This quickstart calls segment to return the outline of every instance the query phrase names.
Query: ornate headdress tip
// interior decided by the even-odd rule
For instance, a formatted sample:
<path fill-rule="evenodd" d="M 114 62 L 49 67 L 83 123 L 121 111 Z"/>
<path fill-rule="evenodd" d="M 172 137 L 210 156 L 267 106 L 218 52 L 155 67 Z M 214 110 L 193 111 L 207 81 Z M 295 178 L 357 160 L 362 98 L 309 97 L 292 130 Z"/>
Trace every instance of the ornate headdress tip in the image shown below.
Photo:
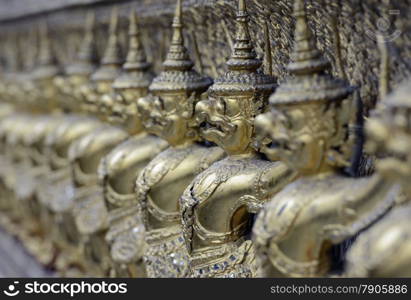
<path fill-rule="evenodd" d="M 306 13 L 306 9 L 304 0 L 295 0 L 294 5 L 294 15 L 296 19 L 296 23 L 294 37 L 294 46 L 291 55 L 291 61 L 287 68 L 290 73 L 297 75 L 305 75 L 318 73 L 330 68 L 331 66 L 329 62 L 317 48 L 315 39 L 307 22 Z"/>
<path fill-rule="evenodd" d="M 90 75 L 95 71 L 98 60 L 97 57 L 97 53 L 94 40 L 95 15 L 93 11 L 89 11 L 86 16 L 85 27 L 85 31 L 84 38 L 80 47 L 78 54 L 77 59 L 74 63 L 69 65 L 66 69 L 66 73 L 69 75 Z"/>
<path fill-rule="evenodd" d="M 50 42 L 49 35 L 48 25 L 47 21 L 43 21 L 45 22 L 40 23 L 40 47 L 38 55 L 38 66 L 34 70 L 31 75 L 35 80 L 42 79 L 51 78 L 61 73 L 61 71 L 54 53 L 52 46 Z"/>
<path fill-rule="evenodd" d="M 181 0 L 177 0 L 177 3 L 175 8 L 174 21 L 179 24 L 182 24 L 182 2 Z"/>
<path fill-rule="evenodd" d="M 257 70 L 262 64 L 261 60 L 257 58 L 251 39 L 249 31 L 248 23 L 249 21 L 247 17 L 246 5 L 244 0 L 239 0 L 239 2 L 236 20 L 236 34 L 235 41 L 230 59 L 226 62 L 229 70 L 234 71 L 238 70 L 245 71 L 253 72 Z"/>
<path fill-rule="evenodd" d="M 295 0 L 294 2 L 293 9 L 293 13 L 294 17 L 304 17 L 306 16 L 305 9 L 305 0 Z"/>
<path fill-rule="evenodd" d="M 183 26 L 182 17 L 182 4 L 181 0 L 178 0 L 172 25 L 173 32 L 172 35 L 171 43 L 167 57 L 163 64 L 165 70 L 172 71 L 188 71 L 195 65 L 192 61 L 184 44 Z"/>
<path fill-rule="evenodd" d="M 133 10 L 130 15 L 129 34 L 129 49 L 127 54 L 126 61 L 123 66 L 123 69 L 127 71 L 140 71 L 142 72 L 147 70 L 151 65 L 147 60 L 146 54 L 142 43 L 140 37 L 140 32 L 138 28 L 137 18 L 135 10 Z"/>
<path fill-rule="evenodd" d="M 85 29 L 86 27 L 86 32 L 92 32 L 94 30 L 95 22 L 95 15 L 94 11 L 91 10 L 87 12 L 86 19 L 86 24 Z"/>
<path fill-rule="evenodd" d="M 119 16 L 118 15 L 118 10 L 117 6 L 114 6 L 111 11 L 110 20 L 109 29 L 109 33 L 112 34 L 116 34 L 118 27 Z"/>
<path fill-rule="evenodd" d="M 109 35 L 107 45 L 100 65 L 115 65 L 120 66 L 124 62 L 122 56 L 121 50 L 117 36 L 118 32 L 118 14 L 117 9 L 115 6 L 112 11 L 109 28 Z"/>
<path fill-rule="evenodd" d="M 128 34 L 130 35 L 134 35 L 138 33 L 139 31 L 138 25 L 137 14 L 135 10 L 136 9 L 132 9 L 130 13 L 129 20 L 129 30 Z"/>
<path fill-rule="evenodd" d="M 215 83 L 210 89 L 210 94 L 243 93 L 262 93 L 264 94 L 273 92 L 276 87 L 276 80 L 271 76 L 258 72 L 258 69 L 262 66 L 262 62 L 256 55 L 251 39 L 248 26 L 248 21 L 245 0 L 240 0 L 238 3 L 238 7 L 235 44 L 230 58 L 226 63 L 229 70 L 225 75 L 217 79 Z"/>
<path fill-rule="evenodd" d="M 137 16 L 135 10 L 133 10 L 130 15 L 129 32 L 129 49 L 126 60 L 123 66 L 124 73 L 114 81 L 113 88 L 118 89 L 133 89 L 148 88 L 151 83 L 154 76 L 149 70 L 151 64 L 147 62 L 145 51 L 140 39 L 140 34 L 138 29 Z"/>
<path fill-rule="evenodd" d="M 245 0 L 239 0 L 238 3 L 238 12 L 241 13 L 246 12 L 246 4 Z"/>
<path fill-rule="evenodd" d="M 164 70 L 159 76 L 154 79 L 150 89 L 152 91 L 195 91 L 204 92 L 212 84 L 212 80 L 210 78 L 199 75 L 196 71 L 193 70 L 194 64 L 190 57 L 186 48 L 184 45 L 184 40 L 182 28 L 183 26 L 181 18 L 182 18 L 182 2 L 179 0 L 177 2 L 173 24 L 173 33 L 171 43 L 167 57 L 163 64 Z"/>

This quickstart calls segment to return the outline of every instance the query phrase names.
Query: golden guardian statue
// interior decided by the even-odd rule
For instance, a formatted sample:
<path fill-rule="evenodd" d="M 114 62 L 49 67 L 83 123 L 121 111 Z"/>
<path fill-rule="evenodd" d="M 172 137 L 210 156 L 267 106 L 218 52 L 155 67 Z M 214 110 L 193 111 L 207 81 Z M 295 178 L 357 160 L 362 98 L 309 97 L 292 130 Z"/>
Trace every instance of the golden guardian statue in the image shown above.
<path fill-rule="evenodd" d="M 316 47 L 316 42 L 307 24 L 305 4 L 305 0 L 296 0 L 294 6 L 294 15 L 296 19 L 295 42 L 288 69 L 292 75 L 277 90 L 270 98 L 272 110 L 264 115 L 264 124 L 269 124 L 273 146 L 269 149 L 272 155 L 276 155 L 299 173 L 299 179 L 290 184 L 271 199 L 258 216 L 253 229 L 253 235 L 261 267 L 259 275 L 267 277 L 315 277 L 327 275 L 330 271 L 331 262 L 330 247 L 352 237 L 375 221 L 393 205 L 398 189 L 392 189 L 390 183 L 377 175 L 367 178 L 351 178 L 344 174 L 343 168 L 348 165 L 347 159 L 350 154 L 348 127 L 351 105 L 351 89 L 345 81 L 334 78 L 327 73 L 330 65 Z"/>
<path fill-rule="evenodd" d="M 148 277 L 185 277 L 188 273 L 188 261 L 184 249 L 179 208 L 179 199 L 184 190 L 196 175 L 224 155 L 220 148 L 206 145 L 199 137 L 199 129 L 195 122 L 195 107 L 201 96 L 212 83 L 210 78 L 199 75 L 193 68 L 193 64 L 184 45 L 182 17 L 182 2 L 178 0 L 172 26 L 173 34 L 167 58 L 163 64 L 164 70 L 153 81 L 148 90 L 154 95 L 139 99 L 138 104 L 138 110 L 147 131 L 160 137 L 167 141 L 170 147 L 156 156 L 140 173 L 136 185 L 136 194 L 140 211 L 145 229 L 147 246 L 144 256 Z"/>
<path fill-rule="evenodd" d="M 402 194 L 398 199 L 400 204 L 369 229 L 360 234 L 347 254 L 348 264 L 344 275 L 351 277 L 382 277 L 386 278 L 411 276 L 411 229 L 410 225 L 411 207 L 409 203 L 411 196 L 411 191 L 409 182 L 411 174 L 411 159 L 410 155 L 411 139 L 410 115 L 411 101 L 411 80 L 406 80 L 400 87 L 384 99 L 379 110 L 376 110 L 373 116 L 367 120 L 366 129 L 368 138 L 367 143 L 367 149 L 371 152 L 380 156 L 376 162 L 376 172 L 393 184 L 401 187 Z"/>
<path fill-rule="evenodd" d="M 201 136 L 221 147 L 227 153 L 228 157 L 213 164 L 194 179 L 187 187 L 180 201 L 183 224 L 184 241 L 189 255 L 190 268 L 194 277 L 253 277 L 255 273 L 254 252 L 252 242 L 246 238 L 251 229 L 252 215 L 259 211 L 262 205 L 272 195 L 288 183 L 294 173 L 281 163 L 264 160 L 252 147 L 254 136 L 254 118 L 265 109 L 270 94 L 275 90 L 276 84 L 275 79 L 258 71 L 262 63 L 256 56 L 251 40 L 248 27 L 248 17 L 245 1 L 240 0 L 236 19 L 237 29 L 232 54 L 227 63 L 229 71 L 222 77 L 217 79 L 208 92 L 208 99 L 200 102 L 196 105 L 196 119 L 200 126 Z"/>
<path fill-rule="evenodd" d="M 114 267 L 112 276 L 123 277 L 141 277 L 145 275 L 145 269 L 141 262 L 145 244 L 144 237 L 144 228 L 139 214 L 136 208 L 137 200 L 135 192 L 135 184 L 138 174 L 156 155 L 167 147 L 167 143 L 158 137 L 145 131 L 137 112 L 137 99 L 147 95 L 149 86 L 153 78 L 141 39 L 140 32 L 135 11 L 133 10 L 130 16 L 129 35 L 129 51 L 123 69 L 123 74 L 114 81 L 113 87 L 115 91 L 112 97 L 111 114 L 109 118 L 127 126 L 130 136 L 127 140 L 117 146 L 100 161 L 99 173 L 103 190 L 105 202 L 108 210 L 108 230 L 105 238 L 110 247 L 110 252 Z"/>

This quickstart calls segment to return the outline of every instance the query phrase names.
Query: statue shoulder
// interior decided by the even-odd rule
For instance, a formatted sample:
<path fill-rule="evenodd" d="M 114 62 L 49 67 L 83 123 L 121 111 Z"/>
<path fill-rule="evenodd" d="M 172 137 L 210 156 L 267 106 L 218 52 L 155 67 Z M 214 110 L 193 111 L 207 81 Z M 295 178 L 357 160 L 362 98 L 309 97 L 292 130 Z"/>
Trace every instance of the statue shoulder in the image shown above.
<path fill-rule="evenodd" d="M 74 142 L 70 148 L 69 153 L 70 160 L 74 160 L 79 157 L 92 155 L 107 148 L 122 142 L 122 141 L 126 139 L 128 135 L 126 131 L 122 130 L 121 128 L 110 126 L 103 126 L 93 130 L 89 133 L 83 136 Z"/>
<path fill-rule="evenodd" d="M 56 118 L 48 116 L 46 117 L 42 117 L 37 119 L 34 124 L 30 134 L 27 136 L 25 142 L 26 146 L 31 146 L 36 143 L 43 140 L 47 135 L 48 134 L 57 127 L 60 122 Z"/>
<path fill-rule="evenodd" d="M 47 135 L 46 140 L 46 144 L 49 146 L 57 146 L 67 145 L 79 137 L 92 131 L 102 126 L 102 123 L 94 119 L 83 117 L 68 116 L 57 126 Z"/>
<path fill-rule="evenodd" d="M 397 207 L 371 228 L 361 234 L 357 239 L 347 254 L 347 271 L 346 275 L 352 277 L 368 277 L 372 275 L 380 277 L 407 277 L 411 276 L 411 271 L 409 267 L 411 260 L 411 224 L 410 220 L 411 212 L 411 205 L 403 207 Z"/>
<path fill-rule="evenodd" d="M 269 197 L 271 197 L 279 192 L 286 186 L 291 182 L 296 179 L 297 173 L 285 164 L 281 162 L 261 161 L 263 162 L 257 165 L 258 171 L 255 177 L 254 182 L 254 195 L 259 199 L 261 203 L 267 201 Z"/>
<path fill-rule="evenodd" d="M 298 224 L 295 222 L 301 223 L 305 221 L 309 218 L 314 218 L 313 210 L 319 203 L 324 203 L 337 192 L 340 185 L 330 185 L 330 181 L 334 181 L 334 176 L 324 180 L 319 180 L 315 177 L 311 178 L 301 178 L 289 184 L 272 198 L 264 207 L 258 216 L 255 228 L 255 232 L 256 236 L 266 236 L 273 240 L 279 240 L 290 231 L 291 226 L 295 227 Z"/>
<path fill-rule="evenodd" d="M 200 172 L 208 167 L 217 159 L 224 156 L 223 150 L 217 147 L 212 147 L 210 148 L 195 144 L 182 148 L 168 148 L 153 158 L 140 175 L 146 178 L 146 183 L 150 182 L 155 183 L 160 181 L 168 172 L 177 168 L 184 161 L 191 162 L 197 165 L 197 172 Z"/>
<path fill-rule="evenodd" d="M 168 146 L 167 142 L 157 137 L 152 136 L 148 135 L 142 136 L 134 136 L 130 137 L 122 143 L 115 147 L 101 162 L 104 166 L 103 175 L 106 176 L 110 176 L 118 171 L 128 167 L 132 163 L 137 161 L 150 159 L 154 157 Z"/>
<path fill-rule="evenodd" d="M 276 195 L 272 199 L 263 210 L 256 225 L 257 235 L 270 236 L 270 240 L 280 240 L 284 235 L 301 234 L 308 231 L 312 234 L 337 243 L 355 234 L 377 219 L 381 214 L 385 212 L 392 203 L 390 199 L 396 195 L 395 189 L 389 193 L 387 200 L 382 198 L 374 199 L 376 197 L 373 193 L 369 193 L 369 187 L 375 183 L 369 178 L 350 178 L 335 174 L 322 178 L 302 178 L 290 184 Z M 368 210 L 364 213 L 362 212 L 363 206 L 367 206 Z M 370 207 L 365 203 L 370 203 Z"/>
<path fill-rule="evenodd" d="M 253 234 L 258 244 L 268 245 L 272 241 L 278 241 L 287 234 L 289 228 L 290 228 L 298 214 L 304 207 L 305 202 L 309 202 L 313 198 L 308 194 L 304 195 L 299 192 L 303 185 L 310 185 L 302 180 L 297 180 L 287 186 L 273 197 L 260 211 L 257 217 L 253 230 Z"/>

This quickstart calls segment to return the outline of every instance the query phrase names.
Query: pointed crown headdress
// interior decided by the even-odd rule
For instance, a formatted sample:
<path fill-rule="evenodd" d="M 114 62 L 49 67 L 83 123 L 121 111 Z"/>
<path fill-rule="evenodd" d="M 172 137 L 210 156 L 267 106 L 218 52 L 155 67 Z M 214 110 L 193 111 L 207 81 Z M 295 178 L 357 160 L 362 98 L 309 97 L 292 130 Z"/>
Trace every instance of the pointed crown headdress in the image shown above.
<path fill-rule="evenodd" d="M 153 74 L 149 71 L 151 64 L 147 62 L 147 59 L 144 47 L 141 41 L 141 33 L 138 24 L 134 8 L 130 15 L 129 34 L 129 48 L 126 60 L 123 66 L 123 74 L 113 82 L 113 87 L 117 89 L 134 88 L 148 88 L 153 78 Z"/>
<path fill-rule="evenodd" d="M 287 104 L 293 104 L 305 102 L 327 102 L 341 100 L 347 97 L 353 90 L 346 81 L 335 78 L 324 72 L 330 69 L 330 64 L 317 48 L 315 39 L 308 25 L 307 21 L 305 4 L 304 0 L 296 0 L 294 4 L 294 14 L 296 21 L 293 52 L 291 54 L 291 61 L 287 67 L 288 71 L 292 76 L 279 86 L 276 91 L 270 98 L 270 105 Z"/>
<path fill-rule="evenodd" d="M 182 14 L 182 0 L 178 0 L 172 25 L 173 33 L 171 43 L 167 57 L 163 64 L 164 70 L 153 81 L 149 88 L 151 92 L 164 91 L 174 92 L 181 91 L 185 91 L 188 93 L 194 92 L 203 93 L 212 83 L 211 78 L 202 76 L 193 69 L 194 64 L 189 56 L 188 51 L 184 45 Z"/>
<path fill-rule="evenodd" d="M 43 79 L 52 78 L 57 75 L 61 73 L 60 67 L 58 65 L 56 57 L 50 39 L 48 30 L 48 26 L 46 22 L 41 24 L 40 31 L 40 46 L 38 56 L 38 66 L 34 69 L 32 73 L 32 77 L 36 80 L 37 79 Z"/>
<path fill-rule="evenodd" d="M 103 56 L 101 62 L 100 67 L 92 74 L 91 78 L 93 81 L 114 80 L 120 75 L 121 71 L 121 66 L 123 62 L 121 50 L 117 35 L 118 33 L 118 13 L 116 7 L 112 11 L 110 23 L 109 28 L 109 36 L 106 48 Z"/>
<path fill-rule="evenodd" d="M 91 75 L 95 71 L 97 63 L 97 54 L 94 36 L 95 16 L 93 12 L 90 12 L 87 16 L 86 21 L 85 32 L 83 40 L 81 44 L 78 52 L 76 61 L 71 64 L 67 67 L 66 72 L 69 75 Z"/>
<path fill-rule="evenodd" d="M 250 92 L 264 94 L 269 94 L 273 92 L 276 86 L 276 81 L 274 77 L 262 73 L 257 70 L 262 65 L 262 61 L 257 58 L 251 39 L 248 26 L 248 16 L 246 8 L 245 0 L 239 0 L 238 11 L 236 17 L 236 32 L 235 41 L 230 59 L 227 61 L 228 71 L 225 75 L 217 79 L 213 85 L 209 88 L 209 93 L 214 94 L 226 94 Z"/>

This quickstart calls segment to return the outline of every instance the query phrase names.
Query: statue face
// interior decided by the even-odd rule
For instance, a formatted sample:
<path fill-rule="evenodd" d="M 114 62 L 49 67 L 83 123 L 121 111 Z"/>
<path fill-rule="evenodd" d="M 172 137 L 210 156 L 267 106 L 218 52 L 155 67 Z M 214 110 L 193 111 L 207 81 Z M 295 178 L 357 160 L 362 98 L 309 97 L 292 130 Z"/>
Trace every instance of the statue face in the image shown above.
<path fill-rule="evenodd" d="M 69 76 L 56 76 L 54 79 L 54 83 L 59 93 L 59 98 L 61 103 L 63 107 L 73 109 L 78 109 L 76 101 L 77 100 L 75 91 L 76 87 L 73 82 L 74 82 L 73 77 L 76 77 L 76 75 L 71 75 Z"/>
<path fill-rule="evenodd" d="M 202 137 L 209 141 L 213 142 L 224 149 L 229 154 L 241 154 L 245 153 L 249 150 L 252 139 L 253 129 L 253 122 L 254 115 L 248 112 L 251 110 L 246 108 L 250 106 L 251 100 L 249 96 L 228 96 L 224 97 L 211 97 L 207 100 L 200 101 L 196 106 L 196 120 L 200 127 L 200 133 Z"/>
<path fill-rule="evenodd" d="M 69 81 L 70 85 L 74 88 L 77 88 L 87 83 L 89 79 L 89 75 L 85 75 L 75 74 L 77 75 L 73 75 L 69 76 Z"/>
<path fill-rule="evenodd" d="M 108 118 L 111 123 L 123 126 L 128 132 L 134 132 L 132 133 L 140 132 L 143 128 L 139 117 L 137 113 L 137 100 L 146 94 L 145 89 L 133 89 L 118 89 L 112 96 L 113 98 L 111 104 L 109 116 Z"/>
<path fill-rule="evenodd" d="M 278 148 L 271 137 L 272 133 L 274 130 L 274 123 L 271 112 L 267 112 L 259 115 L 255 118 L 254 126 L 255 125 L 256 136 L 254 144 L 254 148 L 258 151 L 266 155 L 267 158 L 272 161 L 276 161 L 280 160 Z"/>
<path fill-rule="evenodd" d="M 96 90 L 96 92 L 100 95 L 108 94 L 108 93 L 112 92 L 112 85 L 113 81 L 111 80 L 100 80 L 95 82 Z"/>
<path fill-rule="evenodd" d="M 192 127 L 193 112 L 194 94 L 188 98 L 184 92 L 179 93 L 162 93 L 158 96 L 150 96 L 139 99 L 137 104 L 139 113 L 142 122 L 147 131 L 160 137 L 167 141 L 171 146 L 177 146 L 182 144 L 191 139 L 192 140 L 196 138 L 196 128 Z"/>
<path fill-rule="evenodd" d="M 269 157 L 278 157 L 294 169 L 302 173 L 310 173 L 315 172 L 324 164 L 331 138 L 336 131 L 336 124 L 334 121 L 334 113 L 335 111 L 333 107 L 326 108 L 324 104 L 309 104 L 279 106 L 265 115 L 269 120 L 270 127 L 265 129 L 270 131 L 272 141 L 269 148 Z"/>
<path fill-rule="evenodd" d="M 109 94 L 112 90 L 112 80 L 99 80 L 101 81 L 89 82 L 87 83 L 80 88 L 80 92 L 82 96 L 85 101 L 85 107 L 88 112 L 95 113 L 101 113 L 104 115 L 106 115 L 108 107 L 111 105 L 107 102 L 104 102 L 110 100 L 108 99 L 101 100 L 103 96 Z"/>
<path fill-rule="evenodd" d="M 92 113 L 96 113 L 97 111 L 97 107 L 96 102 L 97 104 L 98 95 L 96 91 L 94 83 L 88 82 L 86 84 L 82 85 L 79 89 L 78 96 L 79 99 L 83 99 L 84 103 L 84 109 L 89 112 Z"/>
<path fill-rule="evenodd" d="M 48 108 L 52 108 L 56 106 L 56 100 L 58 97 L 58 88 L 55 83 L 53 77 L 47 77 L 49 78 L 45 78 L 39 79 L 35 81 L 35 85 L 37 86 L 39 93 L 39 100 L 43 102 Z"/>
<path fill-rule="evenodd" d="M 366 126 L 367 140 L 365 147 L 367 152 L 379 156 L 375 163 L 377 171 L 383 176 L 389 180 L 393 180 L 401 184 L 408 195 L 411 195 L 411 188 L 409 183 L 411 178 L 411 133 L 407 127 L 409 123 L 407 116 L 401 112 L 397 112 L 395 117 L 389 116 L 383 116 L 383 118 L 373 117 L 367 120 Z"/>
<path fill-rule="evenodd" d="M 30 80 L 24 80 L 24 81 L 20 83 L 16 89 L 17 93 L 15 93 L 16 97 L 21 99 L 17 99 L 24 103 L 26 101 L 30 103 L 31 104 L 42 104 L 42 101 L 44 101 L 42 92 L 41 91 L 36 85 L 36 83 Z"/>
<path fill-rule="evenodd" d="M 85 88 L 87 85 L 89 81 L 89 76 L 85 75 L 70 75 L 67 80 L 68 82 L 68 86 L 71 87 L 71 95 L 75 103 L 73 103 L 73 108 L 77 110 L 85 110 L 86 108 L 86 101 L 84 93 L 87 89 Z M 77 106 L 79 107 L 74 107 Z"/>
<path fill-rule="evenodd" d="M 73 87 L 71 84 L 71 82 L 69 79 L 69 77 L 61 76 L 56 76 L 54 79 L 54 83 L 58 90 L 60 94 L 64 96 L 65 97 L 72 95 Z"/>

